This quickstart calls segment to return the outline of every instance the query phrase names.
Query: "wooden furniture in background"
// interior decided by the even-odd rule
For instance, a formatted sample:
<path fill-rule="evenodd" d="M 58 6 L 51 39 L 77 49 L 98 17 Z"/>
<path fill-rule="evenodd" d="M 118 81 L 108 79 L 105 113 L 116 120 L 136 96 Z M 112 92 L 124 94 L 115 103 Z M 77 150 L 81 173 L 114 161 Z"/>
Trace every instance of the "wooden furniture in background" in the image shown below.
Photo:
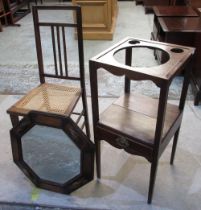
<path fill-rule="evenodd" d="M 2 0 L 0 0 L 0 32 L 2 32 L 3 28 L 2 27 L 1 18 L 5 18 L 3 19 L 6 20 L 6 18 L 4 6 Z"/>
<path fill-rule="evenodd" d="M 201 8 L 201 1 L 199 0 L 143 0 L 144 5 L 145 9 L 145 11 L 146 13 L 151 12 L 153 12 L 153 6 L 165 6 L 169 5 L 169 6 L 173 5 L 184 6 L 190 6 L 194 8 Z"/>
<path fill-rule="evenodd" d="M 0 32 L 2 32 L 3 28 L 2 30 L 1 18 L 6 16 L 4 15 L 5 13 L 3 5 L 2 0 L 0 0 Z"/>
<path fill-rule="evenodd" d="M 4 1 L 5 9 L 8 12 L 10 12 L 10 15 L 8 17 L 8 24 L 13 25 L 19 20 L 29 13 L 30 13 L 30 5 L 29 0 L 2 0 Z"/>
<path fill-rule="evenodd" d="M 199 0 L 188 0 L 187 3 L 188 1 L 187 5 L 189 5 L 196 9 L 197 9 L 197 12 L 198 10 L 200 17 L 201 15 L 201 1 Z"/>
<path fill-rule="evenodd" d="M 185 0 L 144 0 L 145 13 L 152 12 L 153 12 L 153 6 L 166 6 L 170 5 L 168 6 L 174 5 L 172 6 L 176 5 L 180 5 L 179 6 L 183 5 L 187 5 L 186 4 Z"/>
<path fill-rule="evenodd" d="M 158 5 L 164 5 L 162 6 L 167 5 L 165 6 L 170 5 L 170 0 L 144 0 L 144 4 L 145 12 L 146 13 L 152 12 L 153 11 L 152 7 L 153 9 L 153 6 Z"/>
<path fill-rule="evenodd" d="M 187 6 L 154 6 L 153 8 L 154 16 L 154 20 L 158 21 L 157 20 L 158 17 L 197 17 L 199 16 L 197 11 L 192 8 L 193 7 Z"/>
<path fill-rule="evenodd" d="M 184 108 L 190 76 L 191 68 L 191 60 L 194 53 L 194 48 L 180 46 L 171 44 L 155 42 L 147 40 L 134 39 L 129 37 L 123 40 L 105 51 L 89 60 L 90 70 L 90 75 L 93 119 L 94 137 L 96 148 L 97 175 L 100 179 L 101 173 L 101 146 L 100 144 L 101 140 L 105 140 L 113 146 L 117 148 L 122 149 L 129 153 L 145 157 L 151 164 L 150 184 L 149 185 L 148 203 L 152 203 L 152 198 L 156 175 L 157 168 L 159 159 L 169 142 L 174 137 L 171 159 L 171 165 L 173 162 Z M 125 94 L 112 104 L 101 114 L 99 112 L 98 84 L 97 73 L 100 68 L 102 68 L 114 75 L 119 76 L 125 76 Z M 167 55 L 167 60 L 164 64 L 152 67 L 134 67 L 132 62 L 135 58 L 134 52 L 132 57 L 132 49 L 141 47 L 160 50 Z M 151 80 L 160 90 L 159 99 L 155 99 L 130 92 L 130 85 L 132 80 Z M 185 68 L 185 75 L 180 100 L 178 105 L 167 104 L 169 88 L 174 77 L 179 74 Z M 114 54 L 120 51 L 125 51 L 125 64 L 117 62 L 114 57 Z"/>
<path fill-rule="evenodd" d="M 3 31 L 2 22 L 1 22 L 3 18 L 3 23 L 6 25 L 8 25 L 8 21 L 7 20 L 9 15 L 11 14 L 10 11 L 5 11 L 3 0 L 0 0 L 0 32 L 2 32 Z"/>
<path fill-rule="evenodd" d="M 144 0 L 135 0 L 136 4 L 136 5 L 143 4 L 144 4 Z"/>
<path fill-rule="evenodd" d="M 195 97 L 194 102 L 195 105 L 198 105 L 200 100 L 201 100 L 201 63 L 200 59 L 201 53 L 201 18 L 199 17 L 158 17 L 154 23 L 154 27 L 153 31 L 151 35 L 153 40 L 158 41 L 178 44 L 190 46 L 192 46 L 196 48 L 196 52 L 195 53 L 193 69 L 191 79 L 191 83 Z M 162 60 L 162 58 L 159 53 L 158 55 L 157 53 L 158 60 Z"/>
<path fill-rule="evenodd" d="M 73 5 L 80 5 L 82 8 L 83 29 L 83 38 L 86 39 L 109 40 L 113 39 L 113 36 L 115 28 L 118 9 L 117 2 L 117 0 L 72 0 Z"/>
<path fill-rule="evenodd" d="M 199 0 L 186 0 L 186 4 L 195 8 L 201 8 L 201 1 Z"/>
<path fill-rule="evenodd" d="M 198 12 L 193 9 L 192 7 L 186 6 L 154 6 L 153 9 L 154 15 L 153 30 L 151 33 L 151 39 L 157 41 L 163 41 L 161 42 L 170 41 L 171 44 L 171 40 L 167 39 L 165 40 L 162 36 L 161 38 L 162 30 L 160 33 L 157 31 L 161 30 L 159 20 L 158 18 L 163 17 L 175 18 L 176 17 L 199 17 Z M 156 55 L 159 61 L 162 62 L 162 58 L 160 52 L 159 55 L 156 51 Z M 184 44 L 186 44 L 185 42 L 183 43 L 182 42 L 183 39 L 181 38 L 179 43 L 176 44 Z M 177 43 L 173 41 L 172 43 L 176 43 L 175 44 Z M 188 44 L 190 43 L 186 43 Z"/>

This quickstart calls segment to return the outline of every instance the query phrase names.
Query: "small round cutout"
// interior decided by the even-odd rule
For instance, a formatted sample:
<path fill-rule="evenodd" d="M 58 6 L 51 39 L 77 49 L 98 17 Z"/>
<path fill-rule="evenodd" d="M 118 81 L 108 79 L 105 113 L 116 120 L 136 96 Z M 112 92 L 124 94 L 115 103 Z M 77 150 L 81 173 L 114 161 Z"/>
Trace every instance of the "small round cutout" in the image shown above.
<path fill-rule="evenodd" d="M 183 51 L 183 49 L 178 48 L 175 48 L 171 49 L 172 52 L 177 53 L 182 53 Z"/>
<path fill-rule="evenodd" d="M 128 44 L 139 44 L 141 42 L 137 40 L 132 40 L 128 42 L 130 43 Z"/>

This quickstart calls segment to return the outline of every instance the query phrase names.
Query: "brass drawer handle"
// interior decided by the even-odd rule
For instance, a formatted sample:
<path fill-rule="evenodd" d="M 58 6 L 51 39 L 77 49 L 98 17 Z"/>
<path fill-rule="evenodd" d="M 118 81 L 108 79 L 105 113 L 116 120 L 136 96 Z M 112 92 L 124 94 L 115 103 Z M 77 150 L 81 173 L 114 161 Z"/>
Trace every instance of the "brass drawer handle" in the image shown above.
<path fill-rule="evenodd" d="M 124 149 L 128 147 L 129 147 L 129 141 L 123 137 L 118 137 L 117 139 L 116 137 L 116 142 L 118 146 Z"/>

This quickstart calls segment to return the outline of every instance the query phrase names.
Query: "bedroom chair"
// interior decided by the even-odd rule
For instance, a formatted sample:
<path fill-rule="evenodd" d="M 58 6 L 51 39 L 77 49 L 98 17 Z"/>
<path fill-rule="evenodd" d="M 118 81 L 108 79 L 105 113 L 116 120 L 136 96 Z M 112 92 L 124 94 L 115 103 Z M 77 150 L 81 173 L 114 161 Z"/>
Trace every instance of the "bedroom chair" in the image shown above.
<path fill-rule="evenodd" d="M 13 127 L 19 124 L 20 120 L 20 116 L 24 117 L 31 111 L 37 111 L 57 114 L 68 117 L 76 116 L 75 122 L 79 125 L 82 130 L 85 126 L 87 136 L 90 137 L 86 95 L 85 85 L 84 62 L 83 44 L 81 8 L 78 6 L 33 6 L 33 18 L 35 34 L 35 39 L 40 81 L 40 85 L 29 92 L 10 108 L 7 111 L 10 117 Z M 70 30 L 74 29 L 71 34 L 72 38 L 77 44 L 77 49 L 70 49 L 70 51 L 78 52 L 78 56 L 79 76 L 72 76 L 68 70 L 68 62 L 69 60 L 67 50 L 68 45 L 66 36 L 68 32 L 67 29 Z M 69 13 L 73 14 L 73 21 L 69 22 L 51 22 L 49 18 L 48 21 L 40 21 L 40 17 L 39 12 L 45 12 L 58 11 L 66 11 L 65 15 Z M 47 41 L 47 35 L 50 36 L 50 41 L 52 49 L 52 54 L 54 65 L 54 72 L 47 72 L 44 62 L 42 36 L 44 36 Z M 60 81 L 68 80 L 80 82 L 78 87 L 69 85 L 52 82 L 46 81 L 46 80 L 51 78 L 51 80 L 56 79 Z M 80 98 L 81 98 L 83 110 L 80 112 L 74 111 L 77 104 Z M 44 34 L 43 28 L 48 29 Z"/>

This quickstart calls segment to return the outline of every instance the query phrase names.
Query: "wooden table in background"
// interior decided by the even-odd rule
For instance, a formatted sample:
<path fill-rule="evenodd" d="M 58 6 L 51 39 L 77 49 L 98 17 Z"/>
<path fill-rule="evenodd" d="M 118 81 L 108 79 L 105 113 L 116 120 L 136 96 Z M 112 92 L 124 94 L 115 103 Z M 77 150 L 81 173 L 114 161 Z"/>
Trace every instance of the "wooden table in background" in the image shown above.
<path fill-rule="evenodd" d="M 171 43 L 183 45 L 192 46 L 196 48 L 196 51 L 193 64 L 193 70 L 191 79 L 191 83 L 194 93 L 195 97 L 194 104 L 198 105 L 201 98 L 201 45 L 201 18 L 199 17 L 161 17 L 157 18 L 157 24 L 154 23 L 154 28 L 152 34 L 152 39 L 158 41 L 166 42 Z M 157 56 L 158 58 L 162 60 L 163 59 Z"/>
<path fill-rule="evenodd" d="M 154 17 L 198 17 L 199 15 L 197 10 L 196 12 L 196 9 L 191 8 L 193 7 L 187 6 L 154 6 L 153 9 L 154 13 Z"/>
<path fill-rule="evenodd" d="M 152 40 L 161 41 L 165 41 L 163 36 L 161 39 L 162 33 L 163 35 L 163 30 L 165 30 L 165 25 L 160 22 L 159 24 L 159 20 L 161 21 L 164 19 L 160 19 L 158 18 L 173 18 L 172 21 L 173 23 L 174 21 L 174 19 L 177 21 L 179 20 L 177 19 L 175 19 L 177 17 L 177 18 L 182 17 L 199 17 L 198 12 L 199 11 L 195 11 L 192 7 L 184 6 L 154 6 L 153 8 L 154 16 L 153 31 L 151 34 L 151 38 Z M 171 21 L 168 21 L 167 24 L 168 24 L 168 28 L 171 28 L 172 24 Z M 175 42 L 175 38 L 174 37 L 173 43 L 181 44 L 183 43 L 179 43 Z M 181 26 L 178 26 L 178 23 L 177 26 L 181 31 Z M 185 19 L 180 19 L 180 24 L 182 20 L 184 20 Z M 180 41 L 182 42 L 183 38 L 182 37 Z M 165 21 L 166 22 L 166 20 L 170 20 L 168 19 L 165 19 Z M 189 44 L 188 40 L 186 43 Z"/>

